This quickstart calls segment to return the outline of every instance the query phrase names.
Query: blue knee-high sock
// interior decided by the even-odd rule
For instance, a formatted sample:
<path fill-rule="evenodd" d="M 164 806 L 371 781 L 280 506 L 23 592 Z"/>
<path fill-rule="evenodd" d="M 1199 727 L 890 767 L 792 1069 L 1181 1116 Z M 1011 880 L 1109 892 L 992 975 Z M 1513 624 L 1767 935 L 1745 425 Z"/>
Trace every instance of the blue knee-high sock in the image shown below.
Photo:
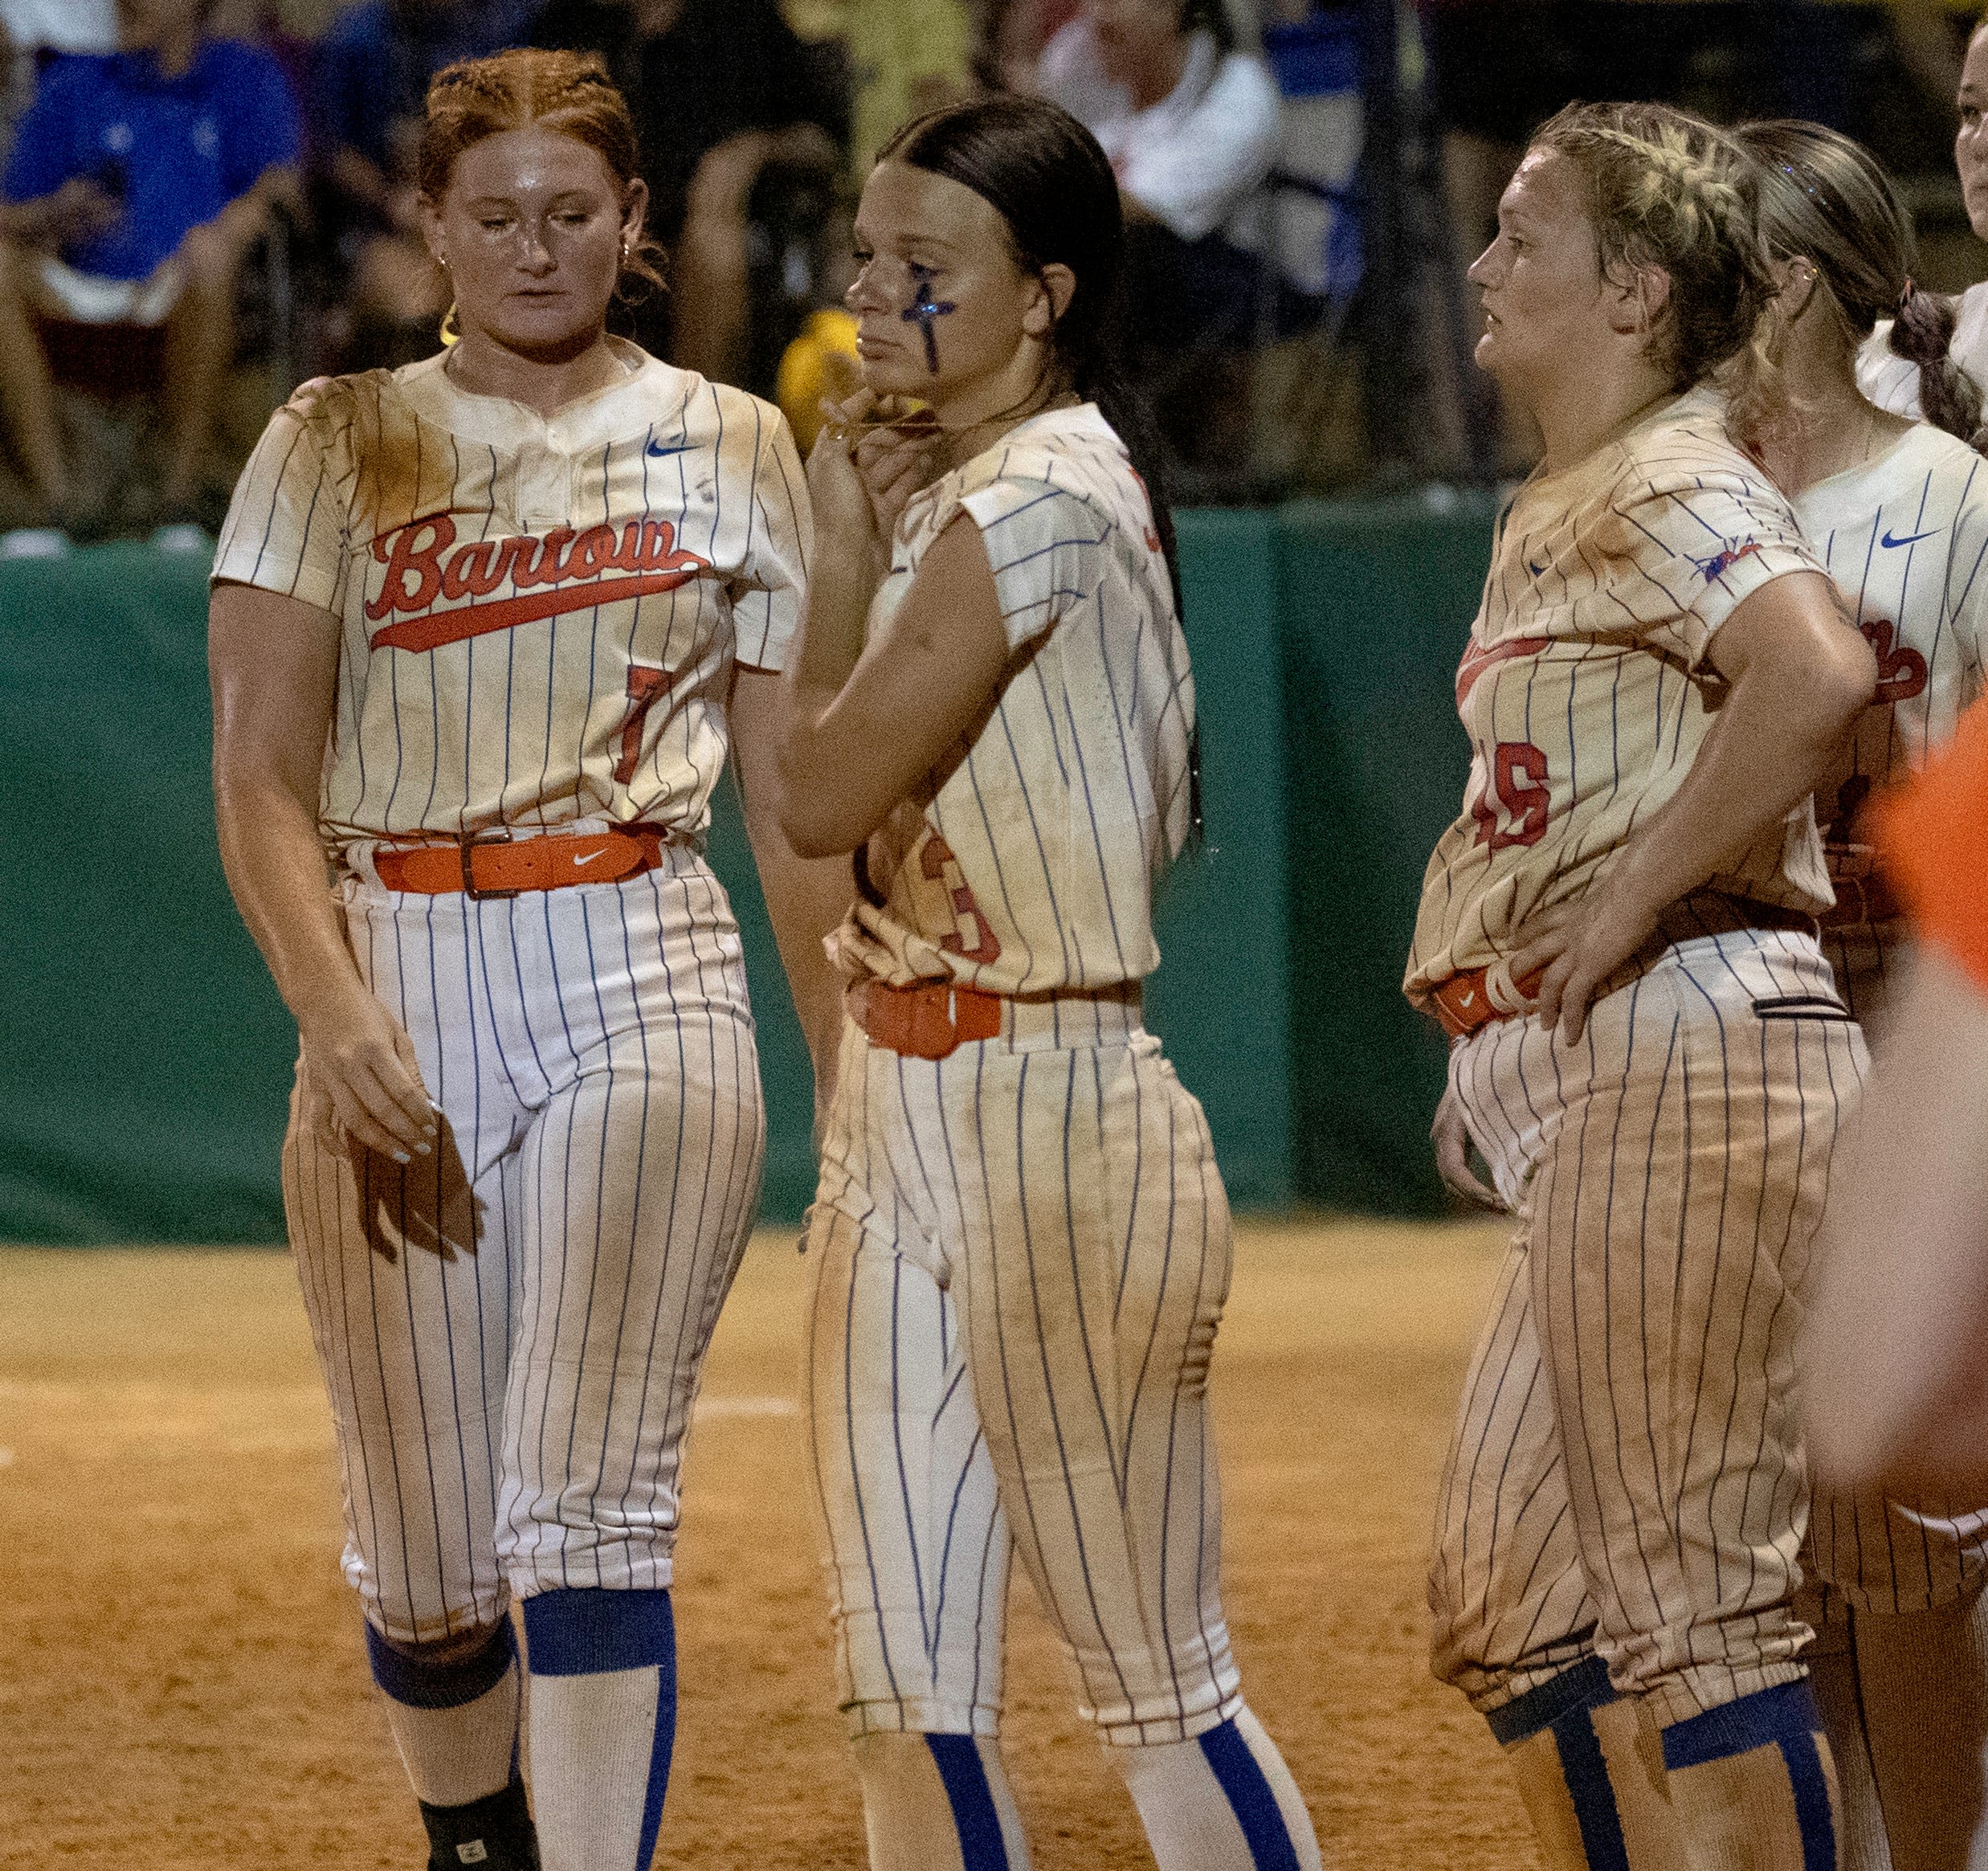
<path fill-rule="evenodd" d="M 1232 1719 L 1198 1737 L 1199 1746 L 1239 1824 L 1257 1871 L 1300 1871 L 1297 1853 L 1266 1775 Z"/>
<path fill-rule="evenodd" d="M 1834 1871 L 1836 1844 L 1827 1779 L 1817 1739 L 1824 1729 L 1811 1685 L 1805 1680 L 1772 1687 L 1667 1727 L 1662 1734 L 1665 1767 L 1673 1773 L 1774 1746 L 1782 1756 L 1792 1787 L 1806 1871 Z"/>
<path fill-rule="evenodd" d="M 1320 1871 L 1320 1852 L 1301 1795 L 1273 1742 L 1246 1706 L 1230 1719 L 1190 1740 L 1108 1748 L 1107 1756 L 1126 1781 L 1159 1871 Z"/>
<path fill-rule="evenodd" d="M 971 1735 L 933 1733 L 925 1735 L 925 1743 L 938 1769 L 953 1816 L 965 1871 L 1010 1871 L 1010 1863 L 992 1788 L 976 1742 Z"/>
<path fill-rule="evenodd" d="M 659 1828 L 673 1743 L 677 1685 L 673 1617 L 667 1590 L 557 1590 L 528 1599 L 524 1605 L 531 1689 L 531 1758 L 540 1834 L 548 1863 L 585 1865 L 592 1871 L 645 1871 Z"/>
<path fill-rule="evenodd" d="M 1602 1659 L 1591 1657 L 1488 1716 L 1492 1734 L 1503 1746 L 1515 1746 L 1543 1732 L 1550 1732 L 1563 1779 L 1573 1805 L 1586 1857 L 1591 1871 L 1628 1871 L 1627 1849 L 1621 1815 L 1592 1714 L 1618 1699 Z"/>

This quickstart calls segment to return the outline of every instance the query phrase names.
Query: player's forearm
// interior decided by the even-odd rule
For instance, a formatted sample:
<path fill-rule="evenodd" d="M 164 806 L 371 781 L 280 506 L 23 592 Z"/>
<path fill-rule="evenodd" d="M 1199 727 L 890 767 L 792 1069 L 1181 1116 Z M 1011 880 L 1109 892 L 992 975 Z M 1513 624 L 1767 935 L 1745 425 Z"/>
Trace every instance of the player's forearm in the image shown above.
<path fill-rule="evenodd" d="M 1867 654 L 1820 671 L 1795 671 L 1776 661 L 1752 666 L 1734 682 L 1688 773 L 1672 799 L 1631 839 L 1608 886 L 1646 905 L 1653 916 L 1738 862 L 1762 837 L 1774 831 L 1826 779 L 1836 751 L 1870 697 Z"/>
<path fill-rule="evenodd" d="M 831 1083 L 841 1026 L 841 981 L 826 957 L 823 939 L 839 924 L 854 893 L 851 869 L 847 858 L 806 859 L 795 853 L 780 823 L 772 777 L 783 680 L 763 672 L 741 668 L 735 675 L 730 705 L 733 747 L 746 827 L 785 971 L 814 1068 L 818 1090 Z"/>
<path fill-rule="evenodd" d="M 778 739 L 780 829 L 792 848 L 810 858 L 826 858 L 851 846 L 834 835 L 840 827 L 827 821 L 843 816 L 832 810 L 851 772 L 855 750 L 845 746 L 834 710 L 863 652 L 866 619 L 878 582 L 868 544 L 826 536 L 818 538 L 799 649 L 783 681 Z"/>
<path fill-rule="evenodd" d="M 329 889 L 315 813 L 280 781 L 245 773 L 216 759 L 217 821 L 224 871 L 239 908 L 287 1005 L 302 1027 L 311 1026 L 352 995 L 366 992 L 346 942 L 343 921 Z"/>
<path fill-rule="evenodd" d="M 749 815 L 748 830 L 781 958 L 819 1087 L 831 1083 L 843 1021 L 843 980 L 827 958 L 824 940 L 843 920 L 854 893 L 848 859 L 806 860 L 794 855 L 777 824 L 762 816 L 757 826 Z"/>

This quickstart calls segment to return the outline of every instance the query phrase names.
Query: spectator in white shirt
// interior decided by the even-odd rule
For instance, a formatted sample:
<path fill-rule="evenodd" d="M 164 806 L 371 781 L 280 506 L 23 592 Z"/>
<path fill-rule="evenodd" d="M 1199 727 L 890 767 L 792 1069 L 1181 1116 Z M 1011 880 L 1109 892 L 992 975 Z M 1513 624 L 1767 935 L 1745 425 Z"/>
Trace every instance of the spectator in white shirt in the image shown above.
<path fill-rule="evenodd" d="M 1210 235 L 1243 231 L 1237 223 L 1272 166 L 1278 135 L 1278 93 L 1263 62 L 1238 49 L 1233 26 L 1220 0 L 1090 0 L 1045 47 L 1036 76 L 1039 92 L 1067 108 L 1092 131 L 1111 160 L 1130 210 L 1162 223 L 1184 243 L 1198 243 Z"/>
<path fill-rule="evenodd" d="M 1234 460 L 1235 437 L 1226 434 L 1219 411 L 1241 406 L 1237 384 L 1229 380 L 1253 333 L 1259 294 L 1262 191 L 1278 145 L 1280 104 L 1275 81 L 1261 59 L 1242 50 L 1223 0 L 1090 0 L 1045 46 L 1035 76 L 1038 92 L 1067 108 L 1096 135 L 1116 172 L 1127 218 L 1127 263 L 1121 288 L 1127 377 L 1145 391 L 1177 462 Z"/>

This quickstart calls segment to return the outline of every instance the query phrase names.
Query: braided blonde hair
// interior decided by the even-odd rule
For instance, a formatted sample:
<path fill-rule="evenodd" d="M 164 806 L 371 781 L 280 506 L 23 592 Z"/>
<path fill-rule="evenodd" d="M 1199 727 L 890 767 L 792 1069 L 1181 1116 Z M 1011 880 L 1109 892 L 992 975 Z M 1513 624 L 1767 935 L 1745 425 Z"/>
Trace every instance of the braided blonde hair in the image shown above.
<path fill-rule="evenodd" d="M 1574 104 L 1564 108 L 1537 131 L 1531 146 L 1563 156 L 1582 178 L 1603 276 L 1617 280 L 1643 268 L 1659 268 L 1669 279 L 1668 298 L 1651 333 L 1651 356 L 1680 391 L 1716 376 L 1733 406 L 1736 426 L 1744 434 L 1774 419 L 1786 400 L 1768 351 L 1764 315 L 1774 285 L 1759 228 L 1757 171 L 1726 134 L 1691 113 L 1655 104 Z"/>

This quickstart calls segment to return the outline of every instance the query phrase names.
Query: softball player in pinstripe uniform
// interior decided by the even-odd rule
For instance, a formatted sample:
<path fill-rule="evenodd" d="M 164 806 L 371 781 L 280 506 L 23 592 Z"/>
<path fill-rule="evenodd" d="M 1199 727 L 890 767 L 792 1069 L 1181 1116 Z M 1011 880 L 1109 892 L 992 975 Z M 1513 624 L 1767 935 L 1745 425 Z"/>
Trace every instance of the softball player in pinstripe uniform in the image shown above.
<path fill-rule="evenodd" d="M 1988 463 L 1952 433 L 1880 411 L 1859 390 L 1855 356 L 1882 311 L 1896 308 L 1899 325 L 1929 338 L 1921 402 L 1970 435 L 1979 427 L 1979 398 L 1943 354 L 1950 321 L 1910 284 L 1910 226 L 1882 170 L 1866 150 L 1819 125 L 1766 123 L 1738 133 L 1761 170 L 1762 227 L 1783 284 L 1774 306 L 1778 360 L 1798 419 L 1770 426 L 1761 438 L 1766 460 L 1880 662 L 1878 693 L 1816 801 L 1838 899 L 1823 937 L 1840 987 L 1866 1031 L 1881 1034 L 1904 960 L 1904 921 L 1872 860 L 1858 813 L 1871 791 L 1917 766 L 1953 733 L 1961 711 L 1980 694 L 1988 637 Z M 1815 1595 L 1819 1639 L 1810 1663 L 1842 1779 L 1848 1871 L 1919 1871 L 1966 1863 L 1983 1798 L 1988 1721 L 1988 1514 L 1953 1501 L 1843 1495 L 1819 1481 L 1807 1560 L 1825 1589 Z"/>
<path fill-rule="evenodd" d="M 1158 1864 L 1175 1871 L 1295 1871 L 1320 1861 L 1302 1798 L 1242 1697 L 1219 1594 L 1219 1514 L 1205 1387 L 1231 1260 L 1229 1215 L 1202 1113 L 1140 1024 L 1140 981 L 1156 963 L 1149 897 L 1193 819 L 1193 681 L 1171 585 L 1167 526 L 1100 407 L 1096 348 L 1123 238 L 1116 183 L 1089 133 L 1051 104 L 1004 98 L 920 119 L 887 148 L 863 195 L 855 309 L 868 394 L 925 398 L 927 424 L 818 443 L 809 470 L 822 534 L 782 758 L 783 821 L 798 850 L 856 852 L 859 900 L 835 938 L 851 1008 L 806 1244 L 816 1263 L 810 1357 L 812 1437 L 845 1710 L 855 1740 L 875 1871 L 1022 1871 L 1028 1853 L 997 1749 L 1007 1563 L 1013 1544 L 1075 1667 L 1084 1709 L 1126 1779 Z"/>
<path fill-rule="evenodd" d="M 798 461 L 776 412 L 604 337 L 608 297 L 640 240 L 643 202 L 626 106 L 591 60 L 515 52 L 444 71 L 432 88 L 421 170 L 429 239 L 455 284 L 462 342 L 406 370 L 308 384 L 272 420 L 239 485 L 216 561 L 213 634 L 221 830 L 231 882 L 300 1025 L 303 1044 L 283 1178 L 292 1244 L 339 1436 L 347 1507 L 346 1574 L 362 1599 L 373 1668 L 428 1828 L 432 1863 L 630 1871 L 650 1861 L 667 1776 L 676 1703 L 670 1585 L 683 1448 L 703 1353 L 754 1215 L 764 1133 L 753 1038 L 736 924 L 700 851 L 710 797 L 736 727 L 769 898 L 789 924 L 811 880 L 846 902 L 846 878 L 800 867 L 765 829 L 752 743 L 797 624 L 810 526 Z M 507 1607 L 516 1597 L 528 1633 L 535 1840 L 517 1773 L 520 1693 Z"/>
<path fill-rule="evenodd" d="M 1863 394 L 1881 407 L 1927 420 L 1974 440 L 1974 431 L 1961 427 L 1961 419 L 1971 406 L 1974 423 L 1978 425 L 1980 392 L 1988 386 L 1988 281 L 1971 286 L 1954 301 L 1918 292 L 1896 318 L 1881 319 L 1860 349 L 1856 374 Z M 1988 239 L 1988 22 L 1982 22 L 1970 35 L 1956 101 L 1955 165 L 1971 227 L 1978 238 Z M 1938 370 L 1950 356 L 1961 375 Z"/>
<path fill-rule="evenodd" d="M 1546 459 L 1504 513 L 1457 688 L 1474 758 L 1463 812 L 1430 861 L 1406 986 L 1455 1036 L 1444 1131 L 1458 1112 L 1521 1224 L 1469 1375 L 1440 1493 L 1432 1587 L 1437 1672 L 1466 1691 L 1509 1752 L 1547 1861 L 1553 1865 L 1828 1868 L 1837 1855 L 1828 1750 L 1798 1654 L 1810 1635 L 1790 1610 L 1808 1495 L 1792 1406 L 1793 1326 L 1840 1114 L 1863 1068 L 1859 1033 L 1836 994 L 1812 919 L 1831 897 L 1808 796 L 1875 680 L 1870 648 L 1847 627 L 1785 500 L 1729 436 L 1708 373 L 1745 356 L 1770 290 L 1745 159 L 1711 127 L 1655 106 L 1571 107 L 1543 128 L 1500 205 L 1499 237 L 1472 269 L 1485 300 L 1478 359 L 1541 424 Z"/>

